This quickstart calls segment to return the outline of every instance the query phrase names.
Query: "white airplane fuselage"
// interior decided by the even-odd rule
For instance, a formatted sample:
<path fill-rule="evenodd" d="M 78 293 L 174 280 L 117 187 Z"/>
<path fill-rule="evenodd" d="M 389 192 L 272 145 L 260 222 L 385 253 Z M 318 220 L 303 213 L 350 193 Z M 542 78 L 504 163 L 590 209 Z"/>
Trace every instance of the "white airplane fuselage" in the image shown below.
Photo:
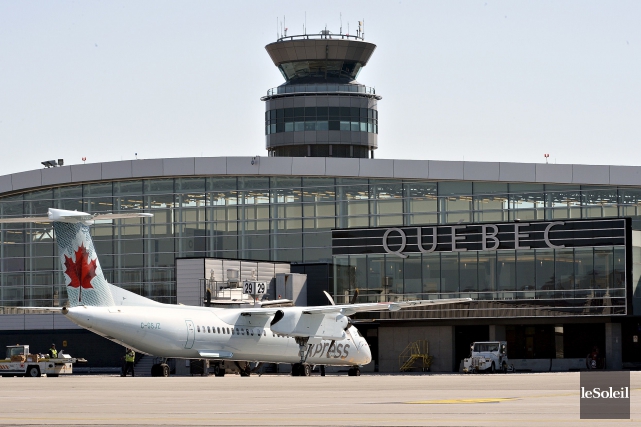
<path fill-rule="evenodd" d="M 194 359 L 210 358 L 224 360 L 278 363 L 300 363 L 299 347 L 294 338 L 276 334 L 270 330 L 270 316 L 245 316 L 242 309 L 213 308 L 160 304 L 156 306 L 113 306 L 109 307 L 87 306 L 72 307 L 67 310 L 66 316 L 75 323 L 108 339 L 135 349 L 140 352 L 160 357 Z M 346 366 L 363 365 L 371 362 L 371 353 L 368 344 L 355 327 L 350 325 L 343 340 L 310 340 L 306 348 L 307 356 L 306 363 L 314 365 L 341 365 Z M 220 355 L 211 357 L 212 353 Z"/>

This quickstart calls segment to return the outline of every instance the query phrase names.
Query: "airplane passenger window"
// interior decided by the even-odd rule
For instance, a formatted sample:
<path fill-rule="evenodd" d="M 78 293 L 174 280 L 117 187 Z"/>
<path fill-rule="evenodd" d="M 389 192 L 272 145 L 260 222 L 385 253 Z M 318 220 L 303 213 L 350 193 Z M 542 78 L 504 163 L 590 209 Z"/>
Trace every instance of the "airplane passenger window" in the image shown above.
<path fill-rule="evenodd" d="M 231 329 L 227 328 L 227 334 L 231 334 L 230 330 Z M 224 328 L 223 329 L 224 331 Z"/>
<path fill-rule="evenodd" d="M 207 332 L 210 333 L 211 333 L 210 327 L 208 325 L 207 327 Z"/>
<path fill-rule="evenodd" d="M 219 335 L 221 333 L 220 328 L 220 327 L 217 328 Z M 223 330 L 224 332 L 224 327 Z"/>
<path fill-rule="evenodd" d="M 254 329 L 252 329 L 251 332 L 251 336 L 254 336 Z M 248 334 L 249 336 L 249 332 L 248 330 Z"/>
<path fill-rule="evenodd" d="M 200 332 L 200 326 L 197 326 L 197 332 Z"/>
<path fill-rule="evenodd" d="M 246 331 L 247 336 L 249 336 L 249 331 L 247 328 Z M 253 333 L 252 334 L 253 336 Z"/>

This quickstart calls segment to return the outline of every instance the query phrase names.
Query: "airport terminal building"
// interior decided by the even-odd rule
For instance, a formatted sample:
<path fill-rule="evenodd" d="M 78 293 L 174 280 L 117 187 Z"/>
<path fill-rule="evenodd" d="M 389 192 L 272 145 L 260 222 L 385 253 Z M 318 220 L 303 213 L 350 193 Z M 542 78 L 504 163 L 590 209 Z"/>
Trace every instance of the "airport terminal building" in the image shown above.
<path fill-rule="evenodd" d="M 43 215 L 51 207 L 95 213 L 141 211 L 155 214 L 152 219 L 118 220 L 91 227 L 103 271 L 110 282 L 157 301 L 180 304 L 176 273 L 176 258 L 213 258 L 291 263 L 291 270 L 308 274 L 308 305 L 326 304 L 321 291 L 327 289 L 337 302 L 347 302 L 358 288 L 358 302 L 469 297 L 472 303 L 361 316 L 359 328 L 371 344 L 374 360 L 371 370 L 398 372 L 398 356 L 411 341 L 428 340 L 434 371 L 456 371 L 472 341 L 507 340 L 509 357 L 514 360 L 547 360 L 551 366 L 563 359 L 578 359 L 598 346 L 608 370 L 634 366 L 641 361 L 641 298 L 637 289 L 641 267 L 641 167 L 381 159 L 374 159 L 379 125 L 377 106 L 382 96 L 355 80 L 376 47 L 361 37 L 323 34 L 284 37 L 265 47 L 287 82 L 264 95 L 267 156 L 147 159 L 53 167 L 0 176 L 0 214 L 1 218 Z M 94 346 L 113 344 L 78 329 L 61 315 L 16 313 L 15 306 L 60 306 L 66 302 L 66 287 L 50 224 L 2 224 L 0 254 L 0 345 L 26 339 L 45 342 L 70 336 L 91 340 Z"/>

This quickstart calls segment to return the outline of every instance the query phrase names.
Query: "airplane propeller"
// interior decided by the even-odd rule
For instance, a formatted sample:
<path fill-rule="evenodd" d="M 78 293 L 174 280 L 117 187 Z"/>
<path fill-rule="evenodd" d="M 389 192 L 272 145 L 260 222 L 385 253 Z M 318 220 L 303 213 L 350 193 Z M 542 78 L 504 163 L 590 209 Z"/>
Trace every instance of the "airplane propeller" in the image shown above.
<path fill-rule="evenodd" d="M 349 303 L 350 304 L 354 304 L 358 301 L 357 300 L 359 294 L 359 290 L 357 289 L 355 289 L 354 293 Z M 324 293 L 331 304 L 332 305 L 336 305 L 334 300 L 330 294 L 327 291 L 323 291 L 323 293 Z"/>
<path fill-rule="evenodd" d="M 350 304 L 355 304 L 357 300 L 359 293 L 358 289 L 355 289 L 354 294 L 351 299 L 349 303 Z M 332 305 L 336 305 L 334 300 L 330 294 L 326 291 L 322 291 L 326 296 L 331 304 Z M 347 317 L 348 321 L 347 326 L 343 329 L 348 330 L 353 324 L 351 318 Z"/>
<path fill-rule="evenodd" d="M 358 301 L 357 300 L 359 294 L 359 290 L 357 289 L 355 289 L 352 299 L 351 298 L 350 304 L 354 304 Z"/>

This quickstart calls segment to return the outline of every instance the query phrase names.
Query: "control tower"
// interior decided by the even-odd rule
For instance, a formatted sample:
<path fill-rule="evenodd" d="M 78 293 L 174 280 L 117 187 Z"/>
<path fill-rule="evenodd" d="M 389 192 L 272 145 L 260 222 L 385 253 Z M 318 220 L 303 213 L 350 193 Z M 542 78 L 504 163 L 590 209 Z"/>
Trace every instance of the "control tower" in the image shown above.
<path fill-rule="evenodd" d="M 374 88 L 368 87 L 356 81 L 358 74 L 367 63 L 377 45 L 365 41 L 359 28 L 357 35 L 333 34 L 327 30 L 314 34 L 281 37 L 266 46 L 266 50 L 286 81 L 282 85 L 268 90 L 267 95 L 261 98 L 266 104 L 265 122 L 266 146 L 270 156 L 283 157 L 326 157 L 373 158 L 377 146 L 378 124 L 377 102 L 383 98 L 376 94 Z"/>

